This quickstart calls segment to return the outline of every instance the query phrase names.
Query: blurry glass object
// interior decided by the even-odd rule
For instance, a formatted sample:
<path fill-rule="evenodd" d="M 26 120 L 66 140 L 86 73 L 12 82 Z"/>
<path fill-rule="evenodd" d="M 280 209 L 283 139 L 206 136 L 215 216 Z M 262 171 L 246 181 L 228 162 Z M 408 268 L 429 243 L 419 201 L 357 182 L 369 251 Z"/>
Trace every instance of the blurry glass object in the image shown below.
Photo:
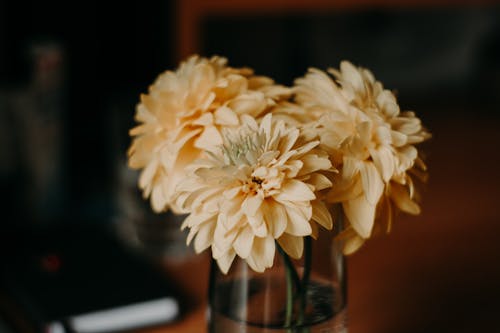
<path fill-rule="evenodd" d="M 64 89 L 64 52 L 62 46 L 55 42 L 35 42 L 28 47 L 32 69 L 32 75 L 30 81 L 25 85 L 19 88 L 4 92 L 0 102 L 2 108 L 5 112 L 0 113 L 0 130 L 2 137 L 0 148 L 0 173 L 7 180 L 12 176 L 18 181 L 9 188 L 9 196 L 13 196 L 21 215 L 26 215 L 31 220 L 47 222 L 56 220 L 63 215 L 65 198 L 64 151 L 65 142 L 64 137 L 65 96 Z"/>
<path fill-rule="evenodd" d="M 273 266 L 262 273 L 254 272 L 242 258 L 236 257 L 227 274 L 221 272 L 214 260 L 212 261 L 209 290 L 209 317 L 208 324 L 210 333 L 238 332 L 245 333 L 264 333 L 268 332 L 283 333 L 301 332 L 316 333 L 347 333 L 347 316 L 346 269 L 344 257 L 342 253 L 343 244 L 339 241 L 332 241 L 332 235 L 324 230 L 320 230 L 318 240 L 306 240 L 311 247 L 307 250 L 308 245 L 304 244 L 305 254 L 301 259 L 296 260 L 283 256 L 277 249 Z"/>
<path fill-rule="evenodd" d="M 191 247 L 186 246 L 185 242 L 186 236 L 180 228 L 185 216 L 181 215 L 176 215 L 169 211 L 163 213 L 157 214 L 152 211 L 149 201 L 142 198 L 141 194 L 137 186 L 138 172 L 127 167 L 126 163 L 123 161 L 117 165 L 119 177 L 115 193 L 117 212 L 117 221 L 116 226 L 119 232 L 129 243 L 138 248 L 155 257 L 177 258 L 181 259 L 194 253 Z"/>

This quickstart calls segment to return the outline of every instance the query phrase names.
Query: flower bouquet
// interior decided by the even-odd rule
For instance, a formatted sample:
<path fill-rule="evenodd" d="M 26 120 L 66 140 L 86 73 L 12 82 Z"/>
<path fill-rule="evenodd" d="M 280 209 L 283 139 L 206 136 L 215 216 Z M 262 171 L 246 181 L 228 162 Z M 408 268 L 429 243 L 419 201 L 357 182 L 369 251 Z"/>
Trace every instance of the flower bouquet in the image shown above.
<path fill-rule="evenodd" d="M 178 214 L 188 214 L 181 228 L 188 229 L 187 243 L 193 243 L 197 254 L 210 248 L 213 260 L 210 288 L 210 331 L 236 331 L 242 327 L 249 333 L 273 329 L 289 332 L 345 332 L 345 323 L 339 317 L 346 305 L 342 254 L 352 254 L 373 234 L 390 231 L 394 215 L 398 211 L 419 215 L 417 184 L 426 181 L 426 167 L 415 145 L 431 137 L 412 111 L 401 112 L 394 94 L 377 81 L 369 70 L 342 61 L 339 69 L 320 70 L 312 68 L 290 88 L 276 84 L 271 78 L 255 75 L 250 68 L 231 68 L 222 57 L 204 58 L 192 55 L 175 70 L 161 74 L 142 97 L 135 114 L 138 125 L 130 131 L 133 141 L 128 152 L 130 168 L 142 169 L 138 185 L 156 213 L 169 209 Z"/>

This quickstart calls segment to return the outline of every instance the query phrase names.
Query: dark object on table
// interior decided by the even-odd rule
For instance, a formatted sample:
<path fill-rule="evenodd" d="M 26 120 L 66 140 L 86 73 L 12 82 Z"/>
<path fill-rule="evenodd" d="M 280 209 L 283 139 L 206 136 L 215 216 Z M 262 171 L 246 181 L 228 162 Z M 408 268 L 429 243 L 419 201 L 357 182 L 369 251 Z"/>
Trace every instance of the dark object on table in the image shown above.
<path fill-rule="evenodd" d="M 73 224 L 69 226 L 45 228 L 38 230 L 2 230 L 0 234 L 0 318 L 17 331 L 72 332 L 103 332 L 116 331 L 169 322 L 177 318 L 181 307 L 178 296 L 162 272 L 150 262 L 120 243 L 111 231 L 100 227 L 92 227 Z"/>

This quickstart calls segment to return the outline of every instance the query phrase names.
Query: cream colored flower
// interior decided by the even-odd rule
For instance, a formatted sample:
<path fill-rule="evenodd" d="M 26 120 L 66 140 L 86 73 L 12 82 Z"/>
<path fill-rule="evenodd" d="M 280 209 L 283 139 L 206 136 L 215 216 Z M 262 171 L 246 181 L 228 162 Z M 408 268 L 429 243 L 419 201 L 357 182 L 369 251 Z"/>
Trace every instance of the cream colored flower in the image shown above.
<path fill-rule="evenodd" d="M 202 155 L 205 150 L 209 151 L 222 143 L 221 129 L 227 127 L 236 127 L 241 124 L 241 115 L 262 116 L 278 101 L 288 95 L 288 89 L 274 84 L 272 80 L 266 77 L 254 76 L 251 70 L 245 68 L 237 69 L 226 66 L 226 58 L 214 57 L 209 59 L 192 56 L 180 65 L 175 72 L 167 71 L 159 76 L 146 94 L 141 96 L 141 102 L 138 106 L 135 118 L 139 125 L 131 130 L 129 134 L 135 138 L 128 152 L 130 168 L 143 169 L 139 181 L 139 186 L 143 191 L 144 197 L 151 197 L 152 208 L 158 212 L 171 208 L 177 213 L 183 211 L 172 202 L 172 196 L 176 185 L 185 175 L 185 168 L 191 162 Z"/>
<path fill-rule="evenodd" d="M 210 153 L 210 158 L 199 161 L 192 165 L 191 175 L 179 184 L 177 195 L 178 204 L 190 213 L 183 224 L 183 228 L 189 228 L 188 244 L 194 239 L 194 248 L 198 253 L 211 246 L 213 256 L 223 272 L 227 272 L 236 255 L 246 260 L 253 270 L 260 272 L 273 265 L 275 250 L 275 240 L 293 258 L 301 258 L 303 250 L 303 237 L 309 235 L 316 236 L 318 224 L 328 229 L 332 229 L 332 218 L 319 192 L 329 188 L 332 184 L 323 173 L 332 171 L 332 167 L 327 155 L 317 148 L 319 141 L 304 142 L 297 128 L 287 127 L 283 121 L 273 121 L 270 113 L 258 125 L 252 117 L 244 117 L 244 127 L 238 132 L 228 133 L 225 137 L 221 151 Z"/>
<path fill-rule="evenodd" d="M 348 62 L 343 61 L 339 71 L 330 69 L 333 78 L 321 71 L 312 68 L 305 77 L 296 81 L 295 100 L 298 105 L 311 115 L 312 123 L 306 126 L 309 136 L 319 135 L 322 145 L 329 153 L 333 163 L 341 172 L 333 177 L 333 185 L 328 196 L 330 202 L 342 204 L 344 212 L 352 228 L 344 233 L 350 241 L 347 247 L 349 252 L 354 251 L 371 235 L 377 215 L 377 206 L 384 204 L 386 209 L 391 209 L 393 203 L 403 211 L 413 214 L 418 214 L 420 209 L 413 199 L 413 185 L 408 172 L 418 160 L 424 170 L 424 165 L 418 158 L 418 152 L 414 145 L 431 137 L 413 112 L 400 112 L 395 96 L 391 91 L 384 89 L 381 83 L 375 80 L 371 72 L 363 68 L 357 68 Z M 387 216 L 384 223 L 391 224 Z"/>

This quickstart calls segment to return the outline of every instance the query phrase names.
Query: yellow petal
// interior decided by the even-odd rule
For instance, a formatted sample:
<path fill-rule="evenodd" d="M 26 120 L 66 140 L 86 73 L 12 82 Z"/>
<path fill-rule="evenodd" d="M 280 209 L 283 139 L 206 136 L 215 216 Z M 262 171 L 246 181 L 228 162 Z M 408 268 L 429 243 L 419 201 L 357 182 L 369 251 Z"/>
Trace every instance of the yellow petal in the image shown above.
<path fill-rule="evenodd" d="M 297 148 L 296 149 L 295 157 L 299 157 L 307 153 L 313 149 L 313 148 L 317 147 L 320 143 L 319 141 L 311 141 Z"/>
<path fill-rule="evenodd" d="M 251 195 L 247 195 L 247 196 L 243 202 L 241 209 L 247 216 L 255 216 L 261 205 L 263 201 L 263 197 L 257 194 L 254 195 L 250 194 Z"/>
<path fill-rule="evenodd" d="M 245 222 L 244 216 L 241 210 L 237 210 L 239 211 L 233 213 L 233 214 L 220 213 L 219 216 L 221 220 L 221 222 L 224 226 L 227 232 L 231 231 L 237 231 Z"/>
<path fill-rule="evenodd" d="M 213 213 L 209 213 L 203 212 L 199 214 L 193 213 L 187 216 L 183 222 L 181 229 L 183 229 L 187 227 L 191 228 L 212 220 L 212 219 L 217 219 L 217 215 Z M 211 221 L 215 223 L 216 220 L 215 221 Z"/>
<path fill-rule="evenodd" d="M 303 237 L 298 237 L 294 236 L 284 233 L 281 237 L 277 239 L 278 242 L 281 248 L 291 257 L 295 259 L 298 259 L 302 257 L 303 251 Z"/>
<path fill-rule="evenodd" d="M 214 232 L 216 225 L 216 219 L 211 219 L 200 226 L 199 230 L 196 236 L 194 243 L 194 248 L 197 253 L 201 253 L 213 243 L 213 238 Z"/>
<path fill-rule="evenodd" d="M 192 124 L 201 126 L 205 127 L 212 126 L 214 123 L 214 118 L 212 114 L 212 113 L 207 112 L 209 113 L 205 113 L 197 119 L 192 122 Z"/>
<path fill-rule="evenodd" d="M 342 203 L 346 215 L 350 223 L 357 233 L 362 237 L 366 239 L 370 237 L 374 222 L 375 212 L 376 207 L 372 205 L 367 201 L 365 196 L 363 194 L 357 198 Z"/>
<path fill-rule="evenodd" d="M 202 188 L 196 191 L 191 192 L 188 196 L 184 202 L 184 206 L 181 207 L 192 211 L 198 209 L 200 205 L 202 205 L 205 200 L 215 195 L 220 197 L 221 188 L 216 187 L 214 188 Z"/>
<path fill-rule="evenodd" d="M 264 237 L 268 236 L 268 232 L 267 225 L 262 214 L 263 213 L 259 211 L 255 216 L 247 216 L 248 223 L 250 224 L 255 235 L 259 237 Z"/>
<path fill-rule="evenodd" d="M 215 74 L 213 68 L 207 64 L 198 64 L 189 79 L 189 95 L 187 99 L 195 100 L 199 100 L 203 96 L 208 93 L 208 91 L 211 87 L 215 77 Z"/>
<path fill-rule="evenodd" d="M 264 238 L 258 238 L 258 237 L 254 239 L 254 245 L 252 248 L 251 255 L 247 258 L 247 262 L 253 270 L 259 272 L 263 272 L 267 268 L 272 266 L 274 261 L 275 251 L 275 242 L 273 237 L 269 236 Z"/>
<path fill-rule="evenodd" d="M 332 217 L 326 205 L 323 201 L 316 200 L 311 202 L 312 208 L 312 219 L 316 222 L 321 225 L 328 230 L 331 230 L 333 226 L 333 222 Z"/>
<path fill-rule="evenodd" d="M 363 164 L 358 160 L 357 159 L 344 156 L 343 160 L 343 164 L 341 172 L 342 177 L 345 179 L 352 179 L 358 173 L 360 168 Z"/>
<path fill-rule="evenodd" d="M 377 149 L 370 150 L 370 154 L 377 169 L 382 176 L 384 182 L 388 182 L 393 175 L 395 170 L 395 163 L 394 156 L 390 149 L 386 146 L 381 146 Z"/>
<path fill-rule="evenodd" d="M 385 90 L 379 94 L 376 99 L 376 103 L 383 109 L 385 114 L 390 118 L 395 117 L 399 114 L 399 107 L 392 92 L 391 93 L 389 90 Z"/>
<path fill-rule="evenodd" d="M 241 186 L 235 186 L 235 187 L 227 189 L 223 192 L 223 195 L 225 199 L 230 200 L 235 198 L 241 191 Z"/>
<path fill-rule="evenodd" d="M 246 259 L 249 255 L 253 245 L 254 238 L 254 234 L 249 226 L 247 226 L 241 230 L 235 239 L 233 245 L 233 247 L 237 255 L 244 259 Z"/>
<path fill-rule="evenodd" d="M 299 130 L 295 128 L 294 128 L 289 131 L 288 132 L 286 136 L 281 137 L 281 139 L 279 143 L 278 150 L 283 154 L 291 150 L 294 145 L 296 142 L 300 134 Z"/>
<path fill-rule="evenodd" d="M 316 191 L 320 191 L 324 189 L 332 187 L 332 183 L 327 177 L 322 174 L 318 173 L 313 173 L 315 174 L 312 174 L 307 182 L 312 185 L 313 185 Z"/>
<path fill-rule="evenodd" d="M 288 219 L 288 222 L 285 231 L 287 233 L 296 236 L 306 236 L 311 234 L 311 227 L 308 220 L 299 212 L 297 208 L 288 207 L 285 207 Z"/>
<path fill-rule="evenodd" d="M 206 111 L 209 109 L 216 97 L 215 93 L 211 92 L 209 92 L 206 96 L 204 100 L 200 102 L 200 109 L 204 111 Z"/>
<path fill-rule="evenodd" d="M 311 68 L 305 77 L 295 80 L 295 85 L 294 92 L 296 92 L 296 99 L 299 104 L 307 106 L 318 105 L 331 109 L 338 110 L 346 110 L 348 106 L 348 102 L 342 94 L 340 90 L 331 78 L 327 74 L 320 70 Z"/>
<path fill-rule="evenodd" d="M 266 107 L 266 103 L 263 94 L 255 92 L 254 94 L 243 94 L 230 101 L 227 106 L 235 112 L 240 115 L 244 114 L 248 114 L 257 117 Z"/>
<path fill-rule="evenodd" d="M 349 228 L 345 230 L 344 231 L 336 237 L 337 241 L 343 242 L 343 251 L 344 255 L 349 255 L 354 253 L 355 252 L 364 244 L 365 240 L 356 233 L 352 228 Z"/>
<path fill-rule="evenodd" d="M 417 159 L 418 153 L 417 149 L 413 146 L 406 146 L 399 149 L 398 153 L 399 162 L 398 169 L 402 171 L 405 171 L 412 167 L 416 159 Z"/>
<path fill-rule="evenodd" d="M 342 202 L 353 199 L 357 197 L 363 193 L 363 189 L 361 181 L 359 176 L 353 179 L 346 179 L 343 177 L 338 176 L 333 178 L 333 184 L 330 191 L 328 192 L 327 197 L 328 202 L 335 203 Z"/>
<path fill-rule="evenodd" d="M 272 114 L 267 114 L 261 121 L 259 129 L 262 132 L 265 134 L 266 140 L 269 140 L 271 136 L 272 124 Z"/>
<path fill-rule="evenodd" d="M 387 124 L 383 124 L 385 125 L 378 126 L 376 129 L 376 141 L 377 139 L 379 145 L 386 146 L 390 146 L 392 143 L 391 130 Z"/>
<path fill-rule="evenodd" d="M 258 131 L 259 127 L 254 117 L 252 117 L 246 114 L 242 114 L 244 115 L 241 115 L 241 119 L 243 126 L 247 126 L 250 130 L 254 131 Z"/>
<path fill-rule="evenodd" d="M 346 61 L 342 61 L 340 65 L 341 73 L 342 71 L 343 81 L 346 81 L 350 83 L 354 89 L 356 91 L 364 95 L 365 91 L 365 85 L 362 77 L 356 67 L 351 64 L 350 62 Z"/>
<path fill-rule="evenodd" d="M 299 173 L 299 176 L 305 175 L 320 170 L 329 170 L 332 166 L 331 162 L 330 161 L 327 157 L 321 157 L 315 154 L 307 154 L 301 158 L 303 165 Z"/>
<path fill-rule="evenodd" d="M 293 178 L 297 177 L 303 165 L 303 162 L 299 160 L 290 160 L 288 161 L 287 161 L 284 167 L 286 168 L 286 177 L 289 178 Z"/>
<path fill-rule="evenodd" d="M 218 125 L 231 126 L 235 126 L 239 124 L 239 120 L 237 115 L 229 108 L 225 106 L 223 106 L 219 108 L 214 112 L 215 119 L 215 123 Z"/>
<path fill-rule="evenodd" d="M 167 206 L 168 202 L 168 199 L 165 193 L 163 186 L 159 185 L 155 185 L 151 193 L 151 203 L 152 207 L 155 212 L 161 212 L 165 210 Z"/>
<path fill-rule="evenodd" d="M 247 79 L 241 75 L 235 74 L 231 74 L 226 77 L 226 80 L 215 89 L 217 96 L 220 100 L 228 100 L 233 98 L 247 90 Z"/>
<path fill-rule="evenodd" d="M 317 197 L 306 184 L 300 181 L 293 179 L 291 179 L 284 184 L 281 190 L 278 194 L 273 197 L 279 201 L 289 201 L 293 202 L 302 201 L 308 201 L 313 200 Z"/>
<path fill-rule="evenodd" d="M 419 215 L 421 211 L 419 205 L 410 198 L 409 193 L 404 186 L 398 184 L 393 182 L 389 188 L 390 192 L 390 198 L 394 201 L 398 208 L 407 213 L 414 215 Z"/>
<path fill-rule="evenodd" d="M 251 89 L 257 89 L 265 86 L 269 86 L 274 84 L 274 82 L 271 78 L 263 76 L 253 76 L 248 79 L 248 87 Z"/>
<path fill-rule="evenodd" d="M 139 178 L 139 184 L 140 188 L 144 188 L 145 187 L 152 182 L 159 169 L 162 168 L 159 163 L 157 159 L 153 159 L 142 171 Z"/>
<path fill-rule="evenodd" d="M 366 162 L 362 164 L 360 169 L 360 173 L 364 192 L 367 200 L 371 205 L 375 206 L 378 202 L 384 190 L 384 184 L 378 171 L 374 164 L 371 162 Z"/>
<path fill-rule="evenodd" d="M 216 259 L 219 267 L 223 274 L 227 274 L 236 255 L 236 254 L 233 250 L 229 251 L 223 255 Z"/>
<path fill-rule="evenodd" d="M 195 140 L 194 145 L 197 149 L 204 150 L 213 151 L 215 148 L 223 143 L 222 137 L 219 132 L 215 127 L 211 126 L 212 127 L 206 127 L 198 138 Z"/>
<path fill-rule="evenodd" d="M 357 124 L 356 128 L 361 139 L 361 142 L 366 143 L 370 141 L 371 140 L 372 124 L 370 121 L 364 121 L 358 124 Z"/>
<path fill-rule="evenodd" d="M 275 239 L 281 236 L 285 230 L 287 225 L 287 217 L 285 209 L 281 204 L 274 202 L 274 200 L 270 200 L 265 202 L 263 206 L 264 216 L 266 222 L 270 233 Z"/>
<path fill-rule="evenodd" d="M 380 212 L 377 217 L 377 221 L 380 221 L 380 224 L 385 227 L 385 232 L 389 233 L 391 231 L 394 213 L 393 212 L 393 205 L 391 201 L 389 196 L 384 196 L 382 201 L 377 208 Z"/>
<path fill-rule="evenodd" d="M 408 137 L 404 134 L 397 131 L 392 130 L 391 132 L 391 136 L 392 144 L 396 147 L 400 147 L 406 144 L 407 144 Z"/>

